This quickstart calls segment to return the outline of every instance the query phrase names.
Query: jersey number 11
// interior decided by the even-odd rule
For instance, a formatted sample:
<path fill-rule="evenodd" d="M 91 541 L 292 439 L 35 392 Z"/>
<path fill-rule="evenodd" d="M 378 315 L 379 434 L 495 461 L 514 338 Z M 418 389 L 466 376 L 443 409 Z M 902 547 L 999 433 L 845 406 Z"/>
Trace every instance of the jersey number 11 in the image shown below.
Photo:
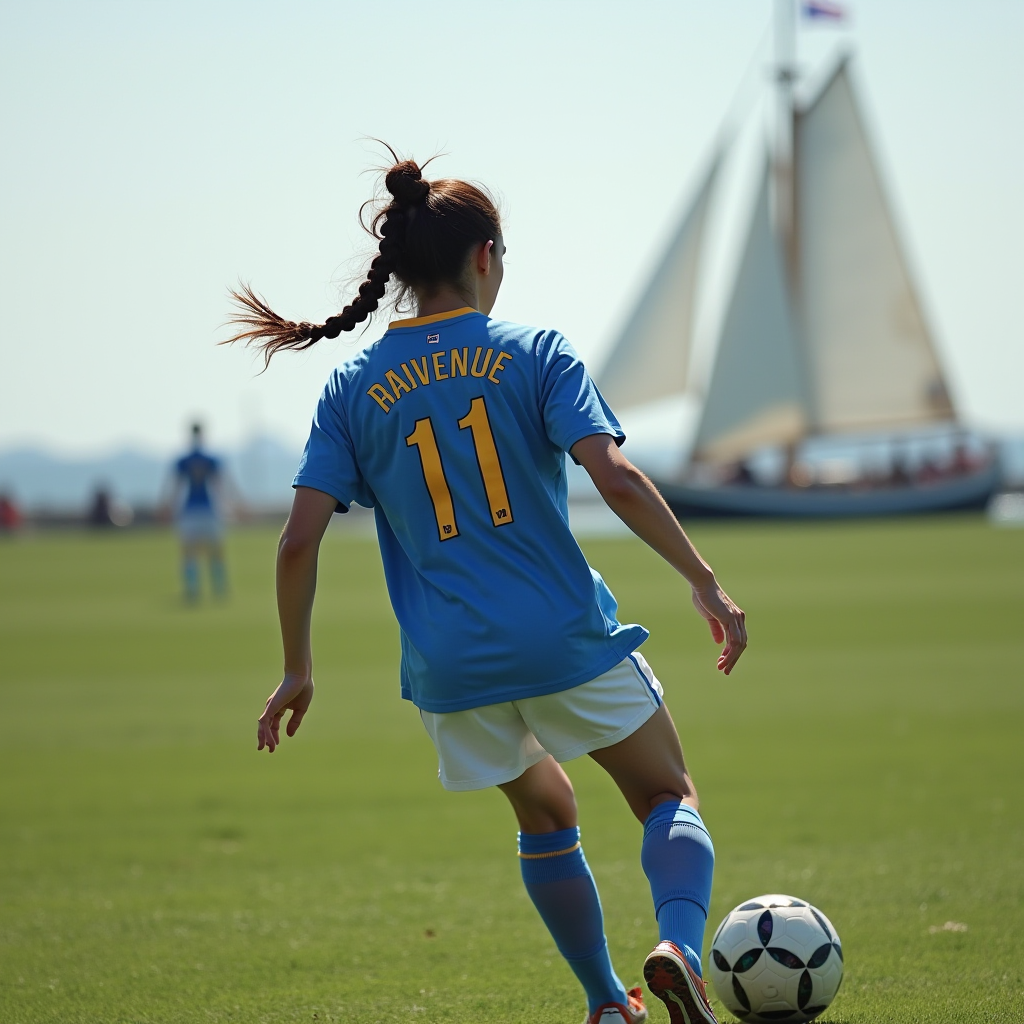
<path fill-rule="evenodd" d="M 459 429 L 471 429 L 475 452 L 491 514 L 492 524 L 496 527 L 511 523 L 513 519 L 504 479 L 483 397 L 473 398 L 468 414 L 457 421 Z M 425 483 L 433 505 L 440 541 L 458 536 L 453 500 L 445 475 L 430 416 L 416 421 L 414 430 L 406 438 L 406 444 L 418 448 Z"/>

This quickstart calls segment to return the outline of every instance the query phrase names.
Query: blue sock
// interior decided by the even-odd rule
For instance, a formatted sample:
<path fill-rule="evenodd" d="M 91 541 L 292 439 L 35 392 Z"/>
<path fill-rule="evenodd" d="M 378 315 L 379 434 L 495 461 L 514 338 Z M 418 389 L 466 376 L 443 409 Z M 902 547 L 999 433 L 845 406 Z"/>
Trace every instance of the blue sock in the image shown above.
<path fill-rule="evenodd" d="M 182 572 L 185 598 L 190 601 L 199 599 L 200 581 L 200 572 L 198 560 L 193 557 L 185 557 L 182 563 Z"/>
<path fill-rule="evenodd" d="M 710 836 L 698 812 L 685 803 L 673 800 L 657 805 L 645 822 L 641 861 L 651 887 L 661 939 L 672 941 L 682 952 L 693 969 L 701 976 L 701 953 L 711 891 L 714 862 L 714 851 Z"/>
<path fill-rule="evenodd" d="M 211 584 L 214 594 L 220 597 L 226 596 L 227 590 L 227 585 L 226 568 L 223 558 L 218 555 L 210 557 L 209 567 L 211 580 Z"/>
<path fill-rule="evenodd" d="M 581 848 L 578 827 L 550 833 L 537 834 L 519 833 L 519 852 L 522 875 L 526 889 L 561 953 L 586 991 L 590 1014 L 607 1002 L 628 1003 L 624 986 L 613 970 L 603 929 L 603 916 L 597 889 Z"/>

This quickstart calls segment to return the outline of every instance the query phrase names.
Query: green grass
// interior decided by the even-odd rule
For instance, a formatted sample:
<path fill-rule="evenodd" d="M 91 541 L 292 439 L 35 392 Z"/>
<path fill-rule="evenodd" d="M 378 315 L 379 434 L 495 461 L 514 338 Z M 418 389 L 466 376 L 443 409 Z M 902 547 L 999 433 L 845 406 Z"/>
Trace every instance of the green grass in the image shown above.
<path fill-rule="evenodd" d="M 318 695 L 302 731 L 272 757 L 255 754 L 255 720 L 277 678 L 278 654 L 272 586 L 273 533 L 253 529 L 230 540 L 235 597 L 225 607 L 182 608 L 175 599 L 175 547 L 170 535 L 30 537 L 0 544 L 0 1022 L 545 1022 L 579 1023 L 584 1009 L 579 991 L 523 893 L 514 851 L 515 822 L 499 793 L 446 794 L 436 780 L 436 761 L 414 710 L 397 696 L 397 639 L 373 542 L 332 534 L 324 546 L 315 630 Z M 652 628 L 644 652 L 665 684 L 717 847 L 712 926 L 739 901 L 762 892 L 787 891 L 819 904 L 840 930 L 846 955 L 845 984 L 824 1019 L 832 1022 L 1017 1021 L 1024 1019 L 1024 627 L 1024 532 L 993 530 L 974 517 L 855 525 L 697 525 L 692 533 L 748 616 L 752 646 L 732 679 L 716 677 L 713 650 L 673 574 L 636 541 L 608 539 L 585 546 L 620 598 L 621 615 Z M 613 955 L 624 980 L 633 984 L 656 933 L 638 857 L 640 831 L 607 779 L 585 758 L 568 766 L 578 790 L 587 853 L 602 891 Z M 968 931 L 932 931 L 948 921 L 965 923 Z"/>

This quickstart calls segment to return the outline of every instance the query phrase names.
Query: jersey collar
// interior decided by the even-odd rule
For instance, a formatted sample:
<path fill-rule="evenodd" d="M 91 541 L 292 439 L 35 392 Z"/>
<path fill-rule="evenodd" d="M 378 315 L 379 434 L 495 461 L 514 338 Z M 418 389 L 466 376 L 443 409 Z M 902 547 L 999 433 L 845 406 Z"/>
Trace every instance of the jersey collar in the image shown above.
<path fill-rule="evenodd" d="M 394 321 L 390 322 L 388 330 L 419 327 L 478 312 L 472 307 L 466 306 L 455 310 L 446 311 L 428 316 Z"/>

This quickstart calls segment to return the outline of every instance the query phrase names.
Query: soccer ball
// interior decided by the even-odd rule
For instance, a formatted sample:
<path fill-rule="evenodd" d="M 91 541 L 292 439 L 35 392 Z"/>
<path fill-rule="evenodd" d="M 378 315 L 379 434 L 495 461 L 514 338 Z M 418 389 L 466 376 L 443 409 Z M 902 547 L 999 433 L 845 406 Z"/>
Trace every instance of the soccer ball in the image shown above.
<path fill-rule="evenodd" d="M 843 977 L 843 958 L 840 940 L 833 926 L 821 912 L 804 901 L 783 895 L 766 895 L 747 901 L 730 912 L 719 926 L 712 943 L 710 974 L 717 996 L 735 1016 L 744 1021 L 809 1021 L 825 1010 L 835 996 Z"/>

